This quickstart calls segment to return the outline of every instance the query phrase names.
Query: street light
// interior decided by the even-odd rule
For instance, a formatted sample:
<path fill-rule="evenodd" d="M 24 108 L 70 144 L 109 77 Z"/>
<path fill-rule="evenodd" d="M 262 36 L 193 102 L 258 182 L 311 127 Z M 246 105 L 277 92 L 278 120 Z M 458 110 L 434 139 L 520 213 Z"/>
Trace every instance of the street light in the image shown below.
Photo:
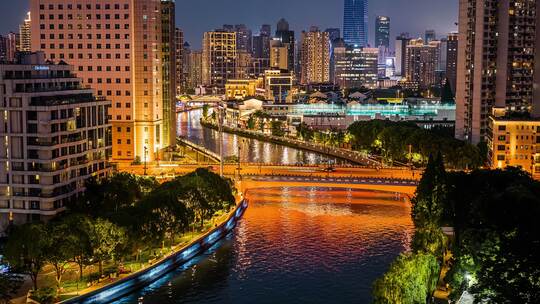
<path fill-rule="evenodd" d="M 147 173 L 147 159 L 148 149 L 145 145 L 144 148 L 144 174 L 146 177 Z"/>

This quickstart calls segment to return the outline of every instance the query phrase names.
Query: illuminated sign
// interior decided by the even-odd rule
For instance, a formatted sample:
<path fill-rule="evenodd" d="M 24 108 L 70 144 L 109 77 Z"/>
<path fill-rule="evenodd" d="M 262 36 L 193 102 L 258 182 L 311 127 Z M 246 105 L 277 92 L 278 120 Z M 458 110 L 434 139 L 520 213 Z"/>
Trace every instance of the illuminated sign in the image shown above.
<path fill-rule="evenodd" d="M 34 66 L 34 70 L 37 71 L 48 71 L 50 69 L 49 66 Z"/>

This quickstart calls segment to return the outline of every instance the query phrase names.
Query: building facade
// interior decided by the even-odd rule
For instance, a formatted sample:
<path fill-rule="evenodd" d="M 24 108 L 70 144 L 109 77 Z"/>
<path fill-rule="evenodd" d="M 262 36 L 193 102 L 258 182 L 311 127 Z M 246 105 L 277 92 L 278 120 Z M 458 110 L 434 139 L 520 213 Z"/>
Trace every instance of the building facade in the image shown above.
<path fill-rule="evenodd" d="M 317 28 L 313 28 L 308 32 L 302 32 L 301 65 L 301 84 L 320 83 L 330 82 L 330 41 L 328 33 L 319 31 Z"/>
<path fill-rule="evenodd" d="M 237 50 L 236 41 L 237 43 L 236 32 L 223 31 L 206 32 L 203 39 L 202 62 L 202 80 L 204 85 L 213 87 L 224 88 L 228 79 L 235 79 L 237 75 Z"/>
<path fill-rule="evenodd" d="M 375 89 L 378 85 L 378 56 L 379 50 L 375 48 L 357 48 L 350 46 L 343 46 L 334 48 L 335 64 L 335 83 L 344 89 L 359 88 L 363 87 L 371 89 Z"/>
<path fill-rule="evenodd" d="M 279 40 L 275 39 L 270 42 L 270 69 L 289 70 L 289 50 L 291 47 L 288 43 L 283 43 Z"/>
<path fill-rule="evenodd" d="M 202 75 L 203 74 L 202 69 L 202 51 L 198 50 L 192 50 L 189 54 L 189 59 L 187 81 L 187 87 L 193 89 L 203 84 Z"/>
<path fill-rule="evenodd" d="M 352 45 L 358 47 L 368 47 L 368 0 L 345 0 L 344 5 L 344 13 L 343 36 L 346 44 Z"/>
<path fill-rule="evenodd" d="M 506 109 L 502 108 L 493 108 L 493 114 L 489 118 L 487 141 L 489 150 L 488 155 L 488 161 L 491 168 L 496 169 L 503 169 L 510 166 L 520 168 L 530 173 L 536 179 L 540 178 L 540 120 L 536 119 L 513 117 L 506 114 Z"/>
<path fill-rule="evenodd" d="M 446 49 L 446 78 L 449 83 L 453 93 L 456 94 L 457 73 L 458 51 L 458 45 L 459 45 L 457 33 L 450 33 L 447 38 Z"/>
<path fill-rule="evenodd" d="M 176 84 L 176 95 L 178 96 L 182 94 L 186 89 L 186 77 L 185 73 L 186 69 L 185 66 L 186 60 L 185 56 L 187 56 L 184 45 L 185 41 L 184 40 L 184 34 L 182 30 L 176 27 L 175 32 L 175 53 L 176 51 L 175 60 Z"/>
<path fill-rule="evenodd" d="M 386 16 L 378 16 L 376 17 L 375 28 L 375 47 L 380 47 L 382 46 L 389 50 L 390 44 L 390 18 Z"/>
<path fill-rule="evenodd" d="M 417 83 L 422 87 L 428 87 L 437 84 L 436 70 L 439 64 L 439 41 L 433 41 L 426 45 L 422 39 L 411 40 L 410 44 L 406 48 L 406 52 L 405 73 L 407 81 Z"/>
<path fill-rule="evenodd" d="M 266 99 L 271 101 L 276 104 L 292 103 L 292 96 L 291 92 L 293 88 L 293 84 L 294 78 L 292 73 L 288 71 L 284 70 L 266 70 L 264 78 L 264 86 L 266 94 Z"/>
<path fill-rule="evenodd" d="M 396 38 L 395 53 L 396 57 L 395 64 L 395 75 L 398 76 L 405 76 L 406 56 L 407 51 L 407 47 L 410 43 L 411 39 L 407 33 L 402 33 L 401 35 Z"/>
<path fill-rule="evenodd" d="M 275 35 L 275 39 L 279 40 L 283 43 L 289 46 L 288 55 L 288 66 L 287 70 L 293 72 L 295 69 L 295 42 L 296 44 L 295 35 L 295 31 L 290 30 L 288 22 L 284 19 L 280 19 L 277 24 L 277 27 Z"/>
<path fill-rule="evenodd" d="M 530 111 L 536 118 L 540 112 L 540 107 L 533 107 L 534 103 L 540 102 L 540 0 L 527 1 L 505 0 L 459 0 L 459 36 L 456 101 L 457 106 L 456 137 L 475 143 L 486 140 L 489 118 L 492 108 L 496 106 L 520 112 Z"/>
<path fill-rule="evenodd" d="M 20 37 L 19 41 L 18 50 L 24 52 L 30 52 L 32 51 L 31 30 L 31 13 L 29 12 L 28 11 L 27 16 L 19 28 L 19 37 Z"/>
<path fill-rule="evenodd" d="M 18 64 L 8 64 L 0 65 L 0 111 L 2 111 L 0 127 L 0 231 L 4 231 L 9 224 L 22 224 L 29 221 L 47 220 L 60 212 L 84 190 L 86 180 L 91 177 L 103 177 L 111 171 L 108 160 L 112 151 L 111 142 L 111 127 L 107 112 L 112 103 L 94 95 L 92 90 L 83 88 L 81 80 L 74 75 L 72 67 L 65 64 L 47 64 L 42 53 L 25 56 Z"/>
<path fill-rule="evenodd" d="M 63 61 L 74 65 L 85 86 L 96 88 L 98 96 L 104 96 L 113 102 L 109 114 L 113 128 L 113 160 L 130 162 L 134 160 L 143 161 L 152 161 L 159 158 L 159 150 L 175 143 L 170 140 L 174 138 L 175 129 L 165 126 L 167 117 L 175 117 L 171 112 L 175 103 L 174 94 L 164 95 L 164 86 L 175 88 L 175 76 L 172 70 L 174 63 L 164 63 L 163 60 L 174 60 L 174 43 L 170 43 L 174 36 L 174 0 L 125 0 L 113 1 L 91 0 L 31 0 L 32 31 L 32 49 L 45 51 L 47 59 L 58 62 Z"/>

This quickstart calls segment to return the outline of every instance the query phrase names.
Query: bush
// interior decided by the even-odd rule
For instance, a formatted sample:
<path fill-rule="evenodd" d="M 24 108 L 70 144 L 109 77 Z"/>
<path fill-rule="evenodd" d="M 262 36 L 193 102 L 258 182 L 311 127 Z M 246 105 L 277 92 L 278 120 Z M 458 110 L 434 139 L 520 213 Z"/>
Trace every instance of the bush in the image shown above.
<path fill-rule="evenodd" d="M 42 304 L 50 304 L 55 303 L 55 300 L 57 296 L 57 292 L 56 289 L 48 287 L 49 288 L 41 288 L 34 291 L 32 293 L 30 297 L 33 300 L 38 302 Z"/>
<path fill-rule="evenodd" d="M 425 303 L 427 295 L 430 295 L 435 288 L 437 282 L 440 269 L 437 259 L 434 255 L 428 254 L 401 254 L 398 258 L 390 267 L 383 277 L 377 280 L 374 284 L 373 291 L 374 303 L 381 304 L 399 303 L 406 304 Z"/>

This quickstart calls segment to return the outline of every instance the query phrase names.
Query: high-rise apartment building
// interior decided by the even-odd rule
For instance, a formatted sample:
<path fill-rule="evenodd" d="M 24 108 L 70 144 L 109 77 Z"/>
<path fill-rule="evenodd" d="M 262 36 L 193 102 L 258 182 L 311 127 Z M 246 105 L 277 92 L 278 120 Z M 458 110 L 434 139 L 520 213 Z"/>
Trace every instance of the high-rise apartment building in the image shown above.
<path fill-rule="evenodd" d="M 31 13 L 29 12 L 28 11 L 27 16 L 19 28 L 19 36 L 20 38 L 19 43 L 18 50 L 24 52 L 30 52 L 32 51 L 31 38 Z"/>
<path fill-rule="evenodd" d="M 239 51 L 243 51 L 247 52 L 251 54 L 253 50 L 252 41 L 253 36 L 252 33 L 251 29 L 250 29 L 244 24 L 237 24 L 239 25 L 235 25 L 235 31 L 237 35 L 237 48 Z"/>
<path fill-rule="evenodd" d="M 390 44 L 390 18 L 386 16 L 378 16 L 376 17 L 375 26 L 375 47 L 380 47 L 382 46 L 389 50 Z"/>
<path fill-rule="evenodd" d="M 520 112 L 530 111 L 535 118 L 540 115 L 540 108 L 532 105 L 540 102 L 540 0 L 525 1 L 517 0 L 459 0 L 459 36 L 456 101 L 457 105 L 456 120 L 456 137 L 475 143 L 485 140 L 487 133 L 489 118 L 494 106 Z"/>
<path fill-rule="evenodd" d="M 395 74 L 398 76 L 405 76 L 406 57 L 406 53 L 407 47 L 409 44 L 411 40 L 408 33 L 402 33 L 401 35 L 396 38 L 395 52 L 396 56 L 395 65 Z"/>
<path fill-rule="evenodd" d="M 289 45 L 288 56 L 288 70 L 292 72 L 295 68 L 295 33 L 289 29 L 289 23 L 284 19 L 280 19 L 277 24 L 277 29 L 275 35 L 275 39 L 279 40 L 283 43 Z"/>
<path fill-rule="evenodd" d="M 185 60 L 184 56 L 187 55 L 183 52 L 185 51 L 184 46 L 184 34 L 182 30 L 176 27 L 175 32 L 175 50 L 176 54 L 175 58 L 176 74 L 176 95 L 180 95 L 184 92 L 186 85 L 184 70 L 184 66 Z"/>
<path fill-rule="evenodd" d="M 289 66 L 288 62 L 290 45 L 286 43 L 283 43 L 279 40 L 274 39 L 270 43 L 270 68 L 274 69 L 283 70 L 288 70 Z"/>
<path fill-rule="evenodd" d="M 64 64 L 51 64 L 46 62 L 43 53 L 24 54 L 18 62 L 0 65 L 0 112 L 0 194 L 0 231 L 4 231 L 9 224 L 22 224 L 29 221 L 49 219 L 60 212 L 84 190 L 86 180 L 91 177 L 103 177 L 111 171 L 108 161 L 111 151 L 111 126 L 108 120 L 107 110 L 112 103 L 103 97 L 96 97 L 90 89 L 83 88 L 81 80 L 74 75 L 72 66 Z"/>
<path fill-rule="evenodd" d="M 202 76 L 203 84 L 207 86 L 211 86 L 220 88 L 224 88 L 228 79 L 235 79 L 237 75 L 237 48 L 236 44 L 237 40 L 236 36 L 236 32 L 232 32 L 221 30 L 216 30 L 216 31 L 204 33 L 202 56 Z"/>
<path fill-rule="evenodd" d="M 304 84 L 330 82 L 330 40 L 328 32 L 320 32 L 317 28 L 313 27 L 309 32 L 302 32 L 302 42 L 301 55 L 302 59 L 301 72 L 301 83 Z"/>
<path fill-rule="evenodd" d="M 457 72 L 458 52 L 458 44 L 459 46 L 458 37 L 458 33 L 450 33 L 447 38 L 446 49 L 446 78 L 449 83 L 453 93 L 456 93 Z"/>
<path fill-rule="evenodd" d="M 417 83 L 423 87 L 428 87 L 437 84 L 436 70 L 439 64 L 439 47 L 440 42 L 436 41 L 433 41 L 426 45 L 422 39 L 415 39 L 410 41 L 410 43 L 406 48 L 406 52 L 405 73 L 407 81 Z"/>
<path fill-rule="evenodd" d="M 173 140 L 175 133 L 172 122 L 175 101 L 173 93 L 175 89 L 174 58 L 174 0 L 119 0 L 115 1 L 93 0 L 31 0 L 31 15 L 32 49 L 45 51 L 47 59 L 58 62 L 63 61 L 74 65 L 85 86 L 95 88 L 99 96 L 105 96 L 113 102 L 109 114 L 113 127 L 113 161 L 151 161 L 159 158 L 158 152 L 163 148 L 175 144 Z"/>
<path fill-rule="evenodd" d="M 189 60 L 188 69 L 187 84 L 188 88 L 193 89 L 203 84 L 202 75 L 203 75 L 202 68 L 202 61 L 203 57 L 202 55 L 202 51 L 198 50 L 193 50 L 189 53 L 188 62 Z"/>
<path fill-rule="evenodd" d="M 377 87 L 378 75 L 378 61 L 379 49 L 375 48 L 357 48 L 350 46 L 339 46 L 334 49 L 335 63 L 335 83 L 345 89 L 359 88 L 363 87 L 371 89 L 375 89 Z"/>
<path fill-rule="evenodd" d="M 344 14 L 343 37 L 346 44 L 352 45 L 358 47 L 367 47 L 368 43 L 368 0 L 345 0 L 344 5 Z"/>

